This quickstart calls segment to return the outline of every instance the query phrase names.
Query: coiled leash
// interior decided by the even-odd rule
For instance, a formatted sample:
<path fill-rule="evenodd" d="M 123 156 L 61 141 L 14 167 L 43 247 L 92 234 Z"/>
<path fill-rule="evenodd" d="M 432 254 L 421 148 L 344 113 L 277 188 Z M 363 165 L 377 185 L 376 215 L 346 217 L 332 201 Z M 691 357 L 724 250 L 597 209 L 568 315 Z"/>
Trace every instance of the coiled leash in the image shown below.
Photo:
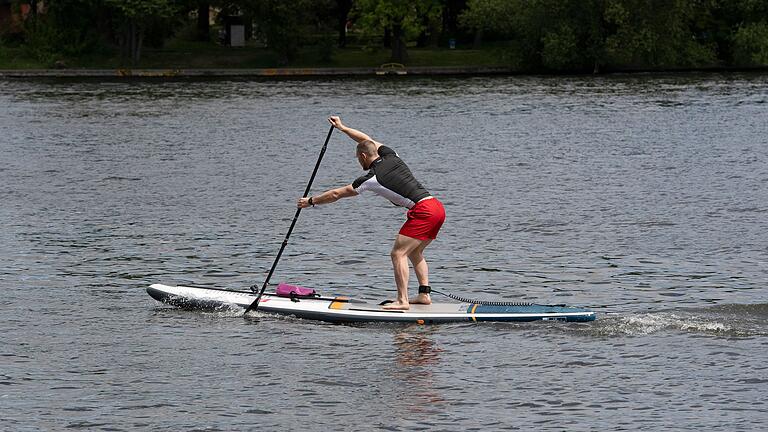
<path fill-rule="evenodd" d="M 457 296 L 450 293 L 447 293 L 436 290 L 427 285 L 420 285 L 418 291 L 419 294 L 429 294 L 433 292 L 444 296 L 460 302 L 473 304 L 493 306 L 530 306 L 534 304 L 525 302 L 495 301 L 473 299 Z M 382 305 L 392 303 L 392 300 L 385 300 L 379 304 Z"/>
<path fill-rule="evenodd" d="M 434 292 L 436 293 L 460 302 L 467 303 L 482 305 L 495 306 L 530 306 L 534 304 L 525 302 L 497 301 L 482 300 L 476 299 L 472 299 L 454 295 L 450 293 L 447 293 L 436 290 L 428 286 L 424 286 L 425 290 L 425 293 Z M 419 293 L 422 293 L 422 285 L 419 288 Z"/>

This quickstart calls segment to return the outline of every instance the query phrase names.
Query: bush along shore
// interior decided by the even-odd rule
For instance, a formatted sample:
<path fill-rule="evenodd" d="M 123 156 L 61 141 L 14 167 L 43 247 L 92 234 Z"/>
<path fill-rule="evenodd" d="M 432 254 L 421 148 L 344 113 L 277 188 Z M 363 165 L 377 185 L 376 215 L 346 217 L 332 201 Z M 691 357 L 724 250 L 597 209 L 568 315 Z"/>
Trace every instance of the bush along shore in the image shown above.
<path fill-rule="evenodd" d="M 326 75 L 450 73 L 600 73 L 622 71 L 643 71 L 761 69 L 768 67 L 768 1 L 734 0 L 651 2 L 644 0 L 298 0 L 279 2 L 248 0 L 224 2 L 153 0 L 86 2 L 79 0 L 38 1 L 0 1 L 0 68 L 5 76 L 53 76 Z"/>

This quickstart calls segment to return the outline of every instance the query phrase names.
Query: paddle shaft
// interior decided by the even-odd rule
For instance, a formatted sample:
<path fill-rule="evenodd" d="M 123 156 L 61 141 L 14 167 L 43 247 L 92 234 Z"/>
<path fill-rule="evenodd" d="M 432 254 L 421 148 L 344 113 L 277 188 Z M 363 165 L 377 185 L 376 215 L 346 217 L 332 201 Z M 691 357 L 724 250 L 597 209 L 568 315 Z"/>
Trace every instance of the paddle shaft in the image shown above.
<path fill-rule="evenodd" d="M 287 246 L 289 238 L 295 226 L 302 209 L 299 207 L 296 212 L 292 222 L 275 260 L 256 298 L 245 311 L 245 315 L 252 310 L 258 310 L 258 304 L 269 282 L 286 246 Z M 335 127 L 331 126 L 328 132 L 326 139 L 322 148 L 311 176 L 304 193 L 302 197 L 307 197 L 320 165 L 322 159 L 327 148 L 328 143 Z M 255 285 L 250 288 L 255 292 Z"/>

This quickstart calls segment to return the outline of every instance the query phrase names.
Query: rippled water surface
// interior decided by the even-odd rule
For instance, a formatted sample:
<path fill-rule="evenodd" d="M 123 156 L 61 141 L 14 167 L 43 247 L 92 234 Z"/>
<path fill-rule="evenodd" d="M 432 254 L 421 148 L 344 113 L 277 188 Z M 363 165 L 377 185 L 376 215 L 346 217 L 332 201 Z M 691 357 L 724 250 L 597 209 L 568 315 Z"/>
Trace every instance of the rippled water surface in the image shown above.
<path fill-rule="evenodd" d="M 0 81 L 0 429 L 5 430 L 459 430 L 763 430 L 768 419 L 765 395 L 768 385 L 768 79 L 765 75 L 626 76 L 252 81 Z M 587 305 L 600 313 L 596 323 L 468 324 L 424 326 L 380 325 L 341 326 L 268 315 L 247 321 L 236 312 L 204 313 L 177 310 L 156 303 L 144 292 L 148 283 L 188 283 L 241 289 L 263 281 L 287 229 L 328 129 L 325 117 L 333 113 L 397 150 L 428 189 L 444 201 L 448 218 L 440 237 L 428 250 L 433 285 L 461 296 Z M 405 213 L 377 197 L 364 196 L 304 211 L 273 279 L 378 301 L 395 293 L 387 251 Z M 359 175 L 351 140 L 334 134 L 312 190 L 344 185 Z"/>

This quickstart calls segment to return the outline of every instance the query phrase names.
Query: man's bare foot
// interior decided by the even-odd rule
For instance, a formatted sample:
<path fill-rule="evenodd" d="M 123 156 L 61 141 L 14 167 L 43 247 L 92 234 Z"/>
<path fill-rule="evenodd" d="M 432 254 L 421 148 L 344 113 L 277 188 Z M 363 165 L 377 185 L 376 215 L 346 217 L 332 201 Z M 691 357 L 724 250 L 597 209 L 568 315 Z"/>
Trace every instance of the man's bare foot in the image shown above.
<path fill-rule="evenodd" d="M 382 309 L 391 310 L 409 310 L 410 306 L 409 303 L 404 303 L 396 301 L 395 302 L 389 303 L 383 306 L 382 305 Z"/>
<path fill-rule="evenodd" d="M 415 304 L 419 304 L 428 305 L 432 303 L 430 295 L 425 293 L 421 293 L 416 296 L 410 299 L 409 302 Z"/>

